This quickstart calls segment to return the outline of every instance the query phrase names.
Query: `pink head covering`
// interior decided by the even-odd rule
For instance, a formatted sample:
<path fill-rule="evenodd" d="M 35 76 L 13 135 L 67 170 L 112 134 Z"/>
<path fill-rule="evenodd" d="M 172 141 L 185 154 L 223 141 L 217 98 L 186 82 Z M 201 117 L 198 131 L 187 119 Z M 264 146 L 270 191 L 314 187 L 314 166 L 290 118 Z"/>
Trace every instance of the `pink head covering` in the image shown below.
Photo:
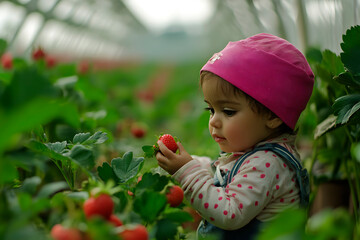
<path fill-rule="evenodd" d="M 285 124 L 294 129 L 298 119 L 301 113 L 305 108 L 312 92 L 314 81 L 314 76 L 312 71 L 303 54 L 294 46 L 287 41 L 283 39 L 270 34 L 263 33 L 238 41 L 229 43 L 221 52 L 214 54 L 201 70 L 211 72 L 222 78 L 252 97 L 265 106 L 278 116 Z"/>

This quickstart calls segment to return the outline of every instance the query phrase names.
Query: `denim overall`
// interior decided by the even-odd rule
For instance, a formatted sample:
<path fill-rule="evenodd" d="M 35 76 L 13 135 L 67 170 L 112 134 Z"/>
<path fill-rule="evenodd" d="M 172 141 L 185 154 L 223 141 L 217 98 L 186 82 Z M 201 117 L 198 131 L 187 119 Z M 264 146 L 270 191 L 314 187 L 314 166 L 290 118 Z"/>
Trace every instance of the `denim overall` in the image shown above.
<path fill-rule="evenodd" d="M 301 163 L 284 147 L 278 144 L 274 143 L 268 143 L 263 145 L 256 147 L 252 150 L 241 156 L 236 162 L 232 169 L 226 173 L 223 179 L 218 179 L 217 174 L 214 174 L 214 185 L 216 186 L 225 188 L 227 184 L 231 181 L 238 171 L 244 160 L 249 156 L 253 154 L 258 151 L 265 150 L 271 151 L 282 157 L 283 160 L 295 170 L 297 182 L 299 186 L 300 192 L 300 205 L 305 208 L 309 202 L 310 187 L 308 173 L 306 169 L 302 167 Z M 239 229 L 235 230 L 224 230 L 219 228 L 204 220 L 200 224 L 198 228 L 198 239 L 205 239 L 210 235 L 219 237 L 216 239 L 239 239 L 248 240 L 255 239 L 260 230 L 262 223 L 255 218 L 243 227 Z"/>

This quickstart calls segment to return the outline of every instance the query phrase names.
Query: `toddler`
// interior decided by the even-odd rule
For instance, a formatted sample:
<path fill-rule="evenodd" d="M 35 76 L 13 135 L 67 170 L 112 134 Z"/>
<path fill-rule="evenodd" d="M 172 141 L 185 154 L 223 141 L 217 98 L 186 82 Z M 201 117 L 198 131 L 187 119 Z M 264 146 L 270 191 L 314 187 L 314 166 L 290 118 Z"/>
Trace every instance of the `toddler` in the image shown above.
<path fill-rule="evenodd" d="M 156 156 L 159 165 L 181 184 L 187 199 L 203 218 L 198 229 L 198 237 L 205 238 L 211 234 L 217 234 L 220 239 L 253 239 L 260 230 L 261 223 L 272 219 L 285 208 L 308 204 L 309 188 L 307 171 L 302 168 L 295 146 L 295 126 L 311 95 L 314 82 L 314 77 L 310 67 L 302 53 L 286 40 L 269 34 L 261 33 L 240 41 L 230 43 L 220 52 L 213 55 L 200 71 L 200 83 L 209 115 L 209 132 L 222 151 L 219 158 L 213 162 L 206 158 L 190 155 L 179 142 L 179 154 L 172 153 L 162 142 L 158 142 L 161 151 Z"/>

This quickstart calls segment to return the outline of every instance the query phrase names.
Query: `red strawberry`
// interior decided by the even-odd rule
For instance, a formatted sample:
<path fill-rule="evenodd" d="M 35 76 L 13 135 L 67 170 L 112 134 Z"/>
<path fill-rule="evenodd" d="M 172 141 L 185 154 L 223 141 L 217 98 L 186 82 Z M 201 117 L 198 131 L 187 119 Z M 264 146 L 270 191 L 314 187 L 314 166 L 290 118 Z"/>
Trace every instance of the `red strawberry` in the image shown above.
<path fill-rule="evenodd" d="M 1 64 L 4 69 L 12 69 L 13 65 L 13 59 L 11 54 L 10 53 L 6 53 L 2 55 L 1 60 Z"/>
<path fill-rule="evenodd" d="M 100 194 L 99 196 L 95 197 L 91 197 L 84 202 L 83 208 L 86 218 L 91 218 L 95 216 L 99 216 L 105 219 L 109 219 L 112 213 L 113 213 L 114 203 L 110 195 L 106 194 Z"/>
<path fill-rule="evenodd" d="M 147 228 L 146 230 L 145 226 L 139 224 L 132 228 L 127 228 L 123 231 L 119 233 L 119 237 L 120 236 L 122 240 L 148 240 L 149 238 Z"/>
<path fill-rule="evenodd" d="M 64 228 L 61 224 L 57 224 L 53 226 L 50 233 L 52 238 L 56 240 L 81 240 L 82 238 L 81 232 L 78 229 L 74 228 Z"/>
<path fill-rule="evenodd" d="M 56 61 L 55 57 L 51 56 L 46 56 L 46 57 L 45 59 L 47 68 L 51 68 L 55 66 L 57 62 Z"/>
<path fill-rule="evenodd" d="M 46 58 L 45 57 L 45 53 L 40 47 L 38 48 L 37 49 L 33 51 L 32 56 L 32 58 L 36 61 L 42 59 Z"/>
<path fill-rule="evenodd" d="M 88 73 L 90 69 L 90 65 L 89 62 L 84 60 L 85 61 L 82 61 L 78 64 L 77 69 L 78 73 L 83 74 L 84 74 Z"/>
<path fill-rule="evenodd" d="M 170 134 L 166 134 L 162 135 L 159 139 L 161 141 L 162 141 L 167 148 L 174 152 L 176 152 L 178 148 L 177 144 L 174 139 Z"/>
<path fill-rule="evenodd" d="M 132 128 L 131 126 L 131 131 L 132 135 L 136 138 L 143 138 L 145 136 L 146 132 L 146 131 L 143 127 L 139 126 L 133 126 Z"/>
<path fill-rule="evenodd" d="M 111 214 L 109 219 L 108 221 L 112 223 L 114 226 L 119 227 L 117 226 L 122 226 L 123 224 L 121 220 L 114 214 Z"/>
<path fill-rule="evenodd" d="M 184 193 L 181 187 L 180 187 L 176 185 L 169 187 L 167 190 L 166 196 L 167 198 L 167 202 L 169 203 L 171 207 L 175 207 L 179 206 L 182 202 L 184 197 Z"/>

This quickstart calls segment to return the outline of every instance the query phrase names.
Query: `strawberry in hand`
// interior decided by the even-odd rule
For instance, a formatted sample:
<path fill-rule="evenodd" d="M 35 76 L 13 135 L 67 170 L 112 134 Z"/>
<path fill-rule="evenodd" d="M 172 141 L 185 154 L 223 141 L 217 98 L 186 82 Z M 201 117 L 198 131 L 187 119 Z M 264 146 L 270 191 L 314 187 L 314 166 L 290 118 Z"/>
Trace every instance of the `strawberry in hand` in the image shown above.
<path fill-rule="evenodd" d="M 158 139 L 163 142 L 165 146 L 173 152 L 175 153 L 176 152 L 178 148 L 177 143 L 176 143 L 174 138 L 169 134 L 165 134 L 163 135 Z"/>
<path fill-rule="evenodd" d="M 177 149 L 178 151 L 178 146 L 175 140 L 176 138 L 169 134 L 163 134 L 157 139 L 164 143 L 165 146 L 173 152 L 176 153 Z M 159 147 L 157 143 L 152 146 L 143 146 L 142 148 L 145 153 L 145 157 L 151 157 L 155 156 L 160 150 L 159 151 Z"/>

